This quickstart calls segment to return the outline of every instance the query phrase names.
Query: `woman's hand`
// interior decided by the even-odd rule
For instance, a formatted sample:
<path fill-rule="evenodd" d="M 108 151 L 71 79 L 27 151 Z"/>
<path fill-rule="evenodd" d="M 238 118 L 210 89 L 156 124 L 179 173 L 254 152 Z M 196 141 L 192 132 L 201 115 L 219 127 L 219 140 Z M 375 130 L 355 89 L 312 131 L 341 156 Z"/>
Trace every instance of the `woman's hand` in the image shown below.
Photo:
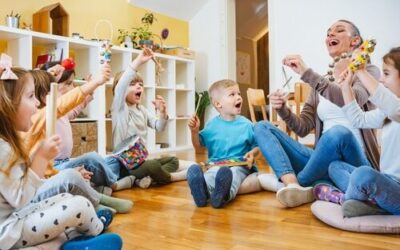
<path fill-rule="evenodd" d="M 285 57 L 284 58 L 282 63 L 287 66 L 291 68 L 294 71 L 301 76 L 304 74 L 304 73 L 308 68 L 304 62 L 300 55 L 289 55 Z"/>
<path fill-rule="evenodd" d="M 268 95 L 270 102 L 271 107 L 277 110 L 280 110 L 285 104 L 287 100 L 286 101 L 287 95 L 287 93 L 285 93 L 278 89 L 277 91 L 273 92 Z"/>

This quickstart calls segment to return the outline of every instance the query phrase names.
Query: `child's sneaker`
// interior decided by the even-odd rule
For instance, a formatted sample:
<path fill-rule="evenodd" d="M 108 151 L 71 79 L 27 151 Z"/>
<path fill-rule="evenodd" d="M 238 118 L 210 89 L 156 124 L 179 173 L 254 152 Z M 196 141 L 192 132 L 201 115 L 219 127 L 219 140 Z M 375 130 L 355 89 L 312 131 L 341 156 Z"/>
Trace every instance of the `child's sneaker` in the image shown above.
<path fill-rule="evenodd" d="M 374 204 L 372 204 L 366 201 L 365 202 L 357 200 L 347 200 L 343 202 L 342 208 L 343 216 L 348 218 L 361 216 L 374 215 L 389 215 L 390 213 L 385 210 Z"/>
<path fill-rule="evenodd" d="M 112 233 L 104 233 L 106 234 L 101 234 L 97 236 L 85 236 L 79 237 L 65 243 L 61 246 L 61 250 L 100 250 L 98 249 L 105 250 L 122 250 L 122 240 L 120 236 L 116 234 Z"/>
<path fill-rule="evenodd" d="M 320 183 L 316 185 L 315 185 L 313 189 L 313 194 L 315 199 L 318 200 L 326 201 L 338 204 L 342 204 L 344 200 L 344 193 L 342 192 L 337 188 L 329 184 L 324 183 Z"/>
<path fill-rule="evenodd" d="M 187 179 L 191 192 L 192 195 L 197 207 L 202 207 L 206 206 L 208 201 L 209 197 L 207 186 L 205 180 L 201 167 L 198 165 L 193 165 L 188 169 L 187 174 Z"/>
<path fill-rule="evenodd" d="M 230 190 L 232 182 L 233 177 L 232 172 L 228 167 L 221 167 L 218 171 L 215 178 L 215 188 L 211 195 L 211 205 L 215 208 L 221 208 L 222 206 L 226 204 L 229 199 Z"/>
<path fill-rule="evenodd" d="M 106 230 L 111 223 L 113 219 L 113 214 L 111 210 L 107 209 L 100 209 L 96 211 L 96 213 L 98 217 L 102 222 L 104 227 L 103 230 L 104 231 Z"/>
<path fill-rule="evenodd" d="M 282 188 L 277 192 L 276 197 L 279 202 L 286 207 L 296 207 L 304 204 L 309 203 L 315 200 L 313 194 L 313 188 L 311 187 L 303 187 L 297 184 L 290 184 L 285 187 Z"/>

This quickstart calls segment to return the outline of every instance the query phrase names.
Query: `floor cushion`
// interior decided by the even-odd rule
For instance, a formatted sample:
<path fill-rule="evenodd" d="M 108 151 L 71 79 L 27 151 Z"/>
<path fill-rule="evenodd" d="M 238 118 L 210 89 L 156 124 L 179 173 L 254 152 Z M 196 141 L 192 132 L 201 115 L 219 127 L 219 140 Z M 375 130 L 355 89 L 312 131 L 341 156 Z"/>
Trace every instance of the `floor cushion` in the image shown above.
<path fill-rule="evenodd" d="M 320 220 L 325 223 L 333 227 L 348 231 L 368 233 L 376 233 L 399 234 L 400 232 L 400 216 L 392 215 L 376 215 L 346 218 L 343 217 L 342 210 L 340 205 L 324 201 L 315 201 L 311 206 L 311 210 L 314 215 Z"/>

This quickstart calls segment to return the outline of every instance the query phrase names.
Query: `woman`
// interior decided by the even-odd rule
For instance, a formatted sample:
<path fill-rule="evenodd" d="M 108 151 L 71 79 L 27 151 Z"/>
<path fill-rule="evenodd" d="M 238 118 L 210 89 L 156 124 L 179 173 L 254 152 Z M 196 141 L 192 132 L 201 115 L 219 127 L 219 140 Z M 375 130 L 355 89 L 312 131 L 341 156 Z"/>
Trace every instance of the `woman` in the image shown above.
<path fill-rule="evenodd" d="M 306 136 L 311 130 L 315 129 L 315 149 L 310 149 L 294 140 L 269 122 L 260 122 L 255 127 L 255 136 L 261 151 L 278 177 L 285 186 L 277 191 L 277 199 L 287 207 L 295 207 L 314 200 L 311 185 L 317 180 L 329 180 L 328 169 L 330 162 L 340 159 L 357 166 L 364 165 L 371 165 L 378 169 L 379 153 L 375 136 L 372 130 L 359 130 L 353 128 L 341 109 L 344 103 L 340 88 L 335 82 L 333 77 L 339 75 L 348 65 L 350 61 L 347 57 L 334 65 L 333 74 L 321 76 L 306 66 L 299 55 L 290 55 L 284 58 L 283 63 L 300 75 L 302 80 L 310 85 L 312 90 L 299 116 L 295 116 L 285 104 L 285 95 L 279 90 L 270 94 L 270 103 L 291 130 L 300 136 Z M 358 28 L 352 23 L 346 20 L 338 20 L 328 30 L 325 42 L 330 56 L 334 58 L 349 54 L 363 43 Z M 368 92 L 356 77 L 352 84 L 357 102 L 364 110 L 368 110 L 372 107 L 368 102 Z M 368 72 L 377 79 L 379 78 L 379 69 L 372 65 L 367 65 Z M 355 139 L 359 143 L 352 143 Z M 348 148 L 354 145 L 358 147 Z"/>

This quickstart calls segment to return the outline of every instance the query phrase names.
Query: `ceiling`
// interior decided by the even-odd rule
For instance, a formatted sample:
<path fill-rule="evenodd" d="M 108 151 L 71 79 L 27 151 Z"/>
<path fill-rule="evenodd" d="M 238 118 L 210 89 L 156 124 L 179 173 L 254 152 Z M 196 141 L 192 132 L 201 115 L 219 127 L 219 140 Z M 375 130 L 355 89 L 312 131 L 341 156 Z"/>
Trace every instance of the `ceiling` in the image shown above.
<path fill-rule="evenodd" d="M 268 7 L 267 0 L 236 0 L 236 35 L 238 39 L 244 38 L 253 40 L 257 40 L 263 35 L 267 32 L 268 21 L 267 8 Z"/>
<path fill-rule="evenodd" d="M 267 0 L 236 0 L 236 34 L 239 39 L 242 38 L 257 40 L 267 32 L 267 24 L 268 20 L 267 15 Z M 190 21 L 196 14 L 209 0 L 128 0 L 129 3 L 137 7 L 139 7 L 179 19 L 187 21 Z"/>
<path fill-rule="evenodd" d="M 186 21 L 190 21 L 196 14 L 209 0 L 128 0 L 129 3 L 137 7 L 139 7 L 163 14 L 169 16 Z"/>

